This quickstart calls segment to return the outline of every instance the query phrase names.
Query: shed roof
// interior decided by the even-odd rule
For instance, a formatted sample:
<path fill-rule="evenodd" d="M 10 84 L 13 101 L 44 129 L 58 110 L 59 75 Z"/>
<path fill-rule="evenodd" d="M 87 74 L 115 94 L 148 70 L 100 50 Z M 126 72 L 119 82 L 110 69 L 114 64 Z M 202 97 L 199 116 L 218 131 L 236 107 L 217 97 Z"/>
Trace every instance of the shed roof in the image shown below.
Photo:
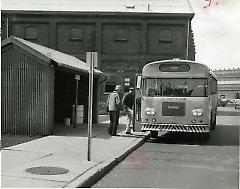
<path fill-rule="evenodd" d="M 50 63 L 52 59 L 53 61 L 57 63 L 58 66 L 77 71 L 89 73 L 89 67 L 86 63 L 75 57 L 46 47 L 25 40 L 14 36 L 10 36 L 10 37 L 2 41 L 1 47 L 2 46 L 3 47 L 8 44 L 12 43 L 26 50 L 40 58 L 45 61 L 49 63 Z M 103 73 L 102 72 L 96 69 L 94 69 L 94 73 L 98 75 Z"/>
<path fill-rule="evenodd" d="M 86 1 L 80 0 L 39 0 L 35 1 L 31 0 L 2 0 L 2 10 L 13 10 L 36 11 L 70 11 L 70 12 L 74 11 L 81 12 L 119 12 L 126 13 L 124 12 L 143 13 L 188 13 L 193 14 L 193 10 L 189 0 L 90 0 Z"/>

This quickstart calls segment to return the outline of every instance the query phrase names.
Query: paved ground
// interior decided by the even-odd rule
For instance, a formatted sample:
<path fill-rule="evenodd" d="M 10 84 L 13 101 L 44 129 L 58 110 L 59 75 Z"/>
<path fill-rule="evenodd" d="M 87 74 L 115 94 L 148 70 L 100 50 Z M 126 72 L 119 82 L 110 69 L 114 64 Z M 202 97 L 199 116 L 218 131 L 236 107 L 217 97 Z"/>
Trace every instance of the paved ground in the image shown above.
<path fill-rule="evenodd" d="M 240 109 L 234 109 L 234 107 L 218 107 L 218 114 L 217 112 L 218 117 L 217 121 L 217 125 L 240 125 Z"/>
<path fill-rule="evenodd" d="M 2 187 L 35 188 L 40 188 L 45 187 L 49 188 L 56 187 L 88 187 L 100 177 L 105 174 L 130 153 L 141 145 L 148 136 L 148 133 L 135 132 L 134 135 L 127 135 L 123 133 L 125 126 L 125 117 L 120 119 L 119 136 L 111 136 L 106 133 L 108 123 L 97 124 L 93 126 L 93 136 L 91 148 L 91 160 L 87 161 L 88 148 L 87 125 L 80 125 L 76 128 L 61 126 L 56 130 L 54 135 L 49 136 L 3 149 L 1 152 L 2 160 L 1 174 L 2 178 L 1 183 Z M 33 168 L 34 168 L 36 172 L 32 173 L 27 172 L 27 170 Z M 69 171 L 67 173 L 61 174 L 56 173 L 63 170 Z"/>
<path fill-rule="evenodd" d="M 220 116 L 240 116 L 240 109 L 235 109 L 234 106 L 230 106 L 228 107 L 218 107 L 218 110 L 217 115 Z"/>
<path fill-rule="evenodd" d="M 239 189 L 239 139 L 240 117 L 240 111 L 230 107 L 222 108 L 222 107 L 218 110 L 223 114 L 217 116 L 217 123 L 216 130 L 212 131 L 209 140 L 204 140 L 201 136 L 194 133 L 168 133 L 155 139 L 149 139 L 140 147 L 132 153 L 117 166 L 112 171 L 102 178 L 99 182 L 92 186 L 94 188 L 175 188 L 203 189 L 201 188 L 214 189 Z"/>
<path fill-rule="evenodd" d="M 93 134 L 91 156 L 91 161 L 87 161 L 87 148 L 88 144 L 87 131 L 87 124 L 82 124 L 75 128 L 59 125 L 54 134 L 50 136 L 41 138 L 17 145 L 11 147 L 5 148 L 1 151 L 2 161 L 1 173 L 2 177 L 1 183 L 2 187 L 18 187 L 25 188 L 29 187 L 34 188 L 46 187 L 50 188 L 55 187 L 75 187 L 80 186 L 87 187 L 89 186 L 113 167 L 131 152 L 144 142 L 148 133 L 135 132 L 133 136 L 126 135 L 123 133 L 125 126 L 125 117 L 120 119 L 119 132 L 120 136 L 114 137 L 108 135 L 106 131 L 108 124 L 108 116 L 101 116 L 100 118 L 101 124 L 97 124 L 93 126 Z M 47 175 L 33 174 L 25 171 L 27 169 L 37 167 L 43 168 L 44 166 L 58 168 L 65 168 L 68 172 L 64 174 L 53 175 L 53 169 L 46 168 L 41 172 L 50 173 Z M 227 112 L 232 110 L 232 107 L 223 108 Z M 227 119 L 219 120 L 218 118 L 218 123 L 226 124 L 222 122 Z M 219 108 L 219 112 L 221 113 L 223 109 Z M 240 123 L 239 117 L 236 123 Z M 139 131 L 138 127 L 135 131 Z M 227 116 L 225 113 L 225 119 Z"/>

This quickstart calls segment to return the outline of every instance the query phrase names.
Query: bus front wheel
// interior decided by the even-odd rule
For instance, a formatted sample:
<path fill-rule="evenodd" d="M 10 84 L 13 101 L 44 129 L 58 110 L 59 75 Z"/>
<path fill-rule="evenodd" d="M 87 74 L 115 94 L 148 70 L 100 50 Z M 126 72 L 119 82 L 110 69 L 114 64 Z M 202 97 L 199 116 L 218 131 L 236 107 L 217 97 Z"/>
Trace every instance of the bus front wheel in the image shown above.
<path fill-rule="evenodd" d="M 150 131 L 150 137 L 153 138 L 157 138 L 158 136 L 158 131 Z"/>

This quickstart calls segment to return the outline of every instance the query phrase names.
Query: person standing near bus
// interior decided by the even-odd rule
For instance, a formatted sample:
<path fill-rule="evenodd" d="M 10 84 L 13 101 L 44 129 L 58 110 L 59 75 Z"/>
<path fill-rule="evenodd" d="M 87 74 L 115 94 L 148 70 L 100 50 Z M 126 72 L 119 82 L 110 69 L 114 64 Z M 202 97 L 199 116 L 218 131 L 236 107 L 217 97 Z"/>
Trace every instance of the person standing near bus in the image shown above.
<path fill-rule="evenodd" d="M 129 92 L 124 95 L 123 100 L 124 112 L 125 112 L 127 116 L 126 133 L 127 134 L 132 134 L 131 132 L 131 128 L 133 124 L 133 113 L 134 97 L 133 88 L 129 88 Z"/>
<path fill-rule="evenodd" d="M 110 119 L 110 125 L 108 129 L 108 133 L 112 135 L 112 136 L 116 136 L 117 134 L 117 130 L 119 122 L 119 116 L 121 109 L 122 111 L 122 106 L 121 97 L 122 93 L 123 93 L 121 85 L 116 85 L 116 86 L 113 92 L 109 94 L 107 101 L 107 108 L 109 113 Z"/>

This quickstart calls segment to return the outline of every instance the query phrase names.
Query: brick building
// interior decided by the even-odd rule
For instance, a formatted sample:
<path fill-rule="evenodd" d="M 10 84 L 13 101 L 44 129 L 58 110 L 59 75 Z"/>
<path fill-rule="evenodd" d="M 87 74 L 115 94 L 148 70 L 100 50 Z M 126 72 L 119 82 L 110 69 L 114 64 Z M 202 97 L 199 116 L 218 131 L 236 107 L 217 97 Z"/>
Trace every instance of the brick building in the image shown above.
<path fill-rule="evenodd" d="M 236 68 L 238 69 L 225 69 L 213 70 L 213 71 L 216 75 L 218 79 L 218 94 L 221 95 L 225 95 L 225 97 L 229 99 L 233 99 L 237 97 L 237 92 L 240 96 L 240 68 Z"/>
<path fill-rule="evenodd" d="M 99 70 L 105 73 L 106 77 L 100 85 L 100 104 L 103 105 L 106 100 L 106 95 L 111 92 L 116 84 L 120 84 L 124 86 L 126 91 L 129 86 L 134 86 L 135 78 L 135 74 L 140 72 L 143 67 L 147 62 L 165 59 L 179 58 L 193 60 L 195 59 L 195 50 L 191 25 L 191 21 L 194 15 L 189 0 L 150 0 L 152 1 L 142 0 L 131 1 L 107 0 L 103 1 L 97 0 L 84 1 L 76 0 L 70 2 L 66 0 L 42 0 L 36 1 L 22 0 L 21 3 L 17 0 L 2 0 L 2 40 L 11 35 L 22 38 L 65 53 L 75 56 L 84 61 L 86 56 L 85 53 L 89 51 L 95 51 L 99 53 Z"/>

